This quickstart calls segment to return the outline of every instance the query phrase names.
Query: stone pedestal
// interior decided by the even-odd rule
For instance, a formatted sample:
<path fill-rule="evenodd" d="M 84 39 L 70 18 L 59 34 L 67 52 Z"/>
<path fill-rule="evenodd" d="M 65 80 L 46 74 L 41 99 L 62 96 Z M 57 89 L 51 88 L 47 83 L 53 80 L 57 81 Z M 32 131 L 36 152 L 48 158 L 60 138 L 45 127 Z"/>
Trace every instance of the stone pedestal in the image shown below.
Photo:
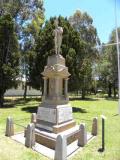
<path fill-rule="evenodd" d="M 62 132 L 57 134 L 52 132 L 47 131 L 49 132 L 44 131 L 46 130 L 41 129 L 37 129 L 35 130 L 36 136 L 36 142 L 41 144 L 49 148 L 54 149 L 55 149 L 57 137 L 59 135 L 63 135 L 67 137 L 67 145 L 71 144 L 73 142 L 79 138 L 79 126 L 75 126 Z"/>
<path fill-rule="evenodd" d="M 76 124 L 75 123 L 73 120 L 72 113 L 72 109 L 70 105 L 68 104 L 64 105 L 57 105 L 53 106 L 51 105 L 47 105 L 46 108 L 43 104 L 42 106 L 38 108 L 37 118 L 37 122 L 36 127 L 51 131 L 52 132 L 57 133 L 63 131 L 72 127 Z"/>
<path fill-rule="evenodd" d="M 71 129 L 75 127 L 75 122 L 73 119 L 72 112 L 72 108 L 70 105 L 68 95 L 68 78 L 70 75 L 68 71 L 68 69 L 65 65 L 65 59 L 59 54 L 54 54 L 56 55 L 49 56 L 47 61 L 47 65 L 45 67 L 43 72 L 42 72 L 44 83 L 44 90 L 42 98 L 42 102 L 39 108 L 38 109 L 37 113 L 36 130 L 35 134 L 36 136 L 36 140 L 37 142 L 42 144 L 51 148 L 55 148 L 56 138 L 57 134 L 62 134 Z"/>
<path fill-rule="evenodd" d="M 72 109 L 69 103 L 68 94 L 68 78 L 70 75 L 68 71 L 68 69 L 65 65 L 65 60 L 61 55 L 57 54 L 48 57 L 47 66 L 45 66 L 44 72 L 42 72 L 43 77 L 44 81 L 44 92 L 42 98 L 42 102 L 39 108 L 38 107 L 37 117 L 36 128 L 44 129 L 51 132 L 58 133 L 68 129 L 76 125 L 75 124 L 75 123 L 72 116 Z"/>

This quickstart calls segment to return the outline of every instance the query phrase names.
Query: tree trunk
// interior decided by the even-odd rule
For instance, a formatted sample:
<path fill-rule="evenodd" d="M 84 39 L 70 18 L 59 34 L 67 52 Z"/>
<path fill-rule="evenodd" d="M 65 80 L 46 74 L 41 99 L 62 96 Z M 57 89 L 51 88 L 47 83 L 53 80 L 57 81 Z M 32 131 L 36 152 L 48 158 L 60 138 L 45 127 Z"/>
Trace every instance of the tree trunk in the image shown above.
<path fill-rule="evenodd" d="M 116 98 L 116 88 L 115 83 L 114 81 L 113 90 L 114 94 L 114 98 Z"/>
<path fill-rule="evenodd" d="M 109 81 L 108 88 L 108 97 L 112 97 L 112 86 L 110 82 Z"/>
<path fill-rule="evenodd" d="M 27 90 L 27 81 L 25 82 L 24 93 L 24 100 L 26 100 Z"/>
<path fill-rule="evenodd" d="M 4 103 L 4 94 L 0 94 L 0 108 L 2 108 Z"/>
<path fill-rule="evenodd" d="M 98 94 L 97 93 L 97 91 L 96 80 L 94 82 L 94 95 Z"/>
<path fill-rule="evenodd" d="M 85 99 L 85 88 L 82 88 L 82 99 Z"/>
<path fill-rule="evenodd" d="M 83 80 L 83 81 L 82 94 L 82 99 L 85 99 L 85 76 Z"/>

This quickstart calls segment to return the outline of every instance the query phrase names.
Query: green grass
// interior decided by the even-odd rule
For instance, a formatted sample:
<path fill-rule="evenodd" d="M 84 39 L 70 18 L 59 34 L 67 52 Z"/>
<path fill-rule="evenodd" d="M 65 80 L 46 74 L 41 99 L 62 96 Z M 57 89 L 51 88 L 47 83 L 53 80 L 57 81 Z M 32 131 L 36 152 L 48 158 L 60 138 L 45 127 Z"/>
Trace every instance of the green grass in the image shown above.
<path fill-rule="evenodd" d="M 117 105 L 118 105 L 117 101 L 113 100 L 99 99 L 89 99 L 85 101 L 81 100 L 72 100 L 70 104 L 74 107 L 74 111 L 73 115 L 75 120 L 77 124 L 83 123 L 85 122 L 87 126 L 88 131 L 91 131 L 92 119 L 97 116 L 99 119 L 99 132 L 98 136 L 84 147 L 82 151 L 78 152 L 75 156 L 70 159 L 73 160 L 120 160 L 120 116 L 116 115 L 117 113 Z M 4 108 L 0 109 L 0 160 L 45 160 L 49 159 L 33 151 L 14 141 L 9 138 L 4 136 L 6 119 L 9 116 L 13 117 L 15 123 L 25 126 L 30 122 L 31 113 L 36 111 L 37 107 L 38 107 L 40 102 L 39 99 L 31 99 L 33 100 L 28 99 L 25 103 L 23 100 L 16 100 L 12 99 L 11 102 L 8 101 L 6 105 L 7 108 Z M 105 152 L 101 153 L 98 152 L 98 150 L 101 146 L 101 120 L 100 116 L 101 114 L 105 115 L 107 118 L 105 124 Z M 17 132 L 23 130 L 23 128 L 16 125 L 15 126 L 15 131 Z M 11 105 L 9 105 L 10 102 Z"/>

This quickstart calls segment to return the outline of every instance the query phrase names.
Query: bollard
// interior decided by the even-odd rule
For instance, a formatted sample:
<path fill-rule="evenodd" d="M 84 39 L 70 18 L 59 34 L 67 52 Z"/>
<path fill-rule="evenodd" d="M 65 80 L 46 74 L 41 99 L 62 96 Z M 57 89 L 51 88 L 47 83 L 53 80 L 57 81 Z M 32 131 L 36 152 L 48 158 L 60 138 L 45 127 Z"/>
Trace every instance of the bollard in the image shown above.
<path fill-rule="evenodd" d="M 6 131 L 5 135 L 9 137 L 13 136 L 14 134 L 14 128 L 13 119 L 10 117 L 8 117 L 6 123 Z"/>
<path fill-rule="evenodd" d="M 91 133 L 93 136 L 97 136 L 98 132 L 98 118 L 96 116 L 94 119 L 93 117 L 92 129 Z"/>
<path fill-rule="evenodd" d="M 79 132 L 78 145 L 79 146 L 83 147 L 84 146 L 87 144 L 87 137 L 86 126 L 83 122 L 83 124 L 80 124 L 79 130 L 81 130 Z"/>
<path fill-rule="evenodd" d="M 55 151 L 55 155 L 54 160 L 67 160 L 67 141 L 66 136 L 60 135 L 58 135 L 56 141 Z"/>
<path fill-rule="evenodd" d="M 31 123 L 36 123 L 37 116 L 36 113 L 32 113 L 31 118 Z"/>
<path fill-rule="evenodd" d="M 31 148 L 35 145 L 35 126 L 32 122 L 31 124 L 28 124 L 26 131 L 25 145 L 26 147 Z"/>

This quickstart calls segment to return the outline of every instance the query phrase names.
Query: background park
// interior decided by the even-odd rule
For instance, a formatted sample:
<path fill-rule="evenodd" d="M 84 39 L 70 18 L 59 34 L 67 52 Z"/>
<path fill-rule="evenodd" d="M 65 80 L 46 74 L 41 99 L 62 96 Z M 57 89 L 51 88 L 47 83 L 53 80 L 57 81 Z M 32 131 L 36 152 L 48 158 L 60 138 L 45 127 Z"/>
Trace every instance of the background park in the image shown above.
<path fill-rule="evenodd" d="M 89 131 L 91 131 L 91 122 L 93 117 L 98 117 L 99 121 L 99 134 L 95 139 L 73 157 L 70 159 L 75 160 L 120 160 L 120 118 L 118 110 L 118 59 L 116 43 L 116 33 L 115 24 L 111 29 L 108 40 L 100 36 L 100 31 L 98 32 L 94 20 L 84 7 L 84 11 L 77 8 L 71 15 L 65 15 L 65 13 L 55 11 L 56 14 L 48 12 L 49 16 L 47 14 L 47 9 L 48 5 L 52 4 L 51 8 L 60 8 L 59 4 L 47 1 L 46 2 L 38 0 L 35 1 L 31 0 L 26 1 L 18 0 L 10 0 L 6 1 L 2 0 L 0 3 L 0 156 L 0 160 L 35 160 L 42 159 L 40 160 L 49 159 L 42 155 L 29 149 L 5 136 L 6 117 L 11 116 L 14 118 L 15 122 L 21 124 L 21 126 L 15 126 L 16 132 L 22 130 L 22 126 L 26 126 L 30 121 L 31 113 L 37 112 L 37 109 L 41 101 L 41 94 L 43 90 L 43 81 L 41 73 L 43 71 L 47 61 L 47 57 L 54 54 L 54 38 L 53 31 L 55 28 L 54 20 L 58 16 L 59 24 L 63 29 L 63 36 L 61 49 L 61 53 L 66 60 L 66 65 L 68 68 L 71 75 L 70 77 L 68 86 L 70 103 L 73 108 L 73 115 L 77 124 L 85 122 Z M 101 120 L 100 116 L 103 114 L 107 117 L 105 125 L 105 151 L 101 153 L 97 151 L 101 146 Z M 22 98 L 18 95 L 5 96 L 6 92 L 12 88 L 15 92 L 22 85 L 24 93 Z M 32 90 L 37 90 L 38 95 L 29 96 L 28 91 L 28 87 L 32 87 Z M 120 8 L 120 3 L 116 0 L 116 9 Z M 119 40 L 120 34 L 120 27 L 118 26 L 117 31 Z M 64 9 L 69 9 L 69 3 L 61 9 Z M 110 1 L 110 5 L 114 8 L 114 2 Z M 107 24 L 108 18 L 103 22 Z M 101 23 L 100 26 L 105 25 Z"/>

